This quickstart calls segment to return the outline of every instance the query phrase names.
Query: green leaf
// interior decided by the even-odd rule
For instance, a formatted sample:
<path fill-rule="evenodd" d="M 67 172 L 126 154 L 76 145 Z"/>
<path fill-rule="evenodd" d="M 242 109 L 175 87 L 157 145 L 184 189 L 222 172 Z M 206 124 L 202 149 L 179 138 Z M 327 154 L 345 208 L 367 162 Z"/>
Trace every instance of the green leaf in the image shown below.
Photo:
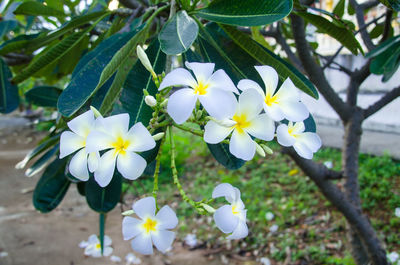
<path fill-rule="evenodd" d="M 64 197 L 70 185 L 70 181 L 65 177 L 65 170 L 67 162 L 67 159 L 56 159 L 47 167 L 36 186 L 34 191 L 33 198 L 33 203 L 35 208 L 41 212 L 44 213 L 50 212 L 58 206 Z"/>
<path fill-rule="evenodd" d="M 167 21 L 160 32 L 158 36 L 161 45 L 161 49 L 164 53 L 173 55 L 182 53 L 189 49 L 192 44 L 196 39 L 198 34 L 198 26 L 195 20 L 189 16 L 185 11 L 180 11 Z"/>
<path fill-rule="evenodd" d="M 61 94 L 62 90 L 56 87 L 50 86 L 37 86 L 27 91 L 25 94 L 27 101 L 36 105 L 44 107 L 52 107 L 56 108 L 57 106 L 57 101 L 60 94 Z"/>
<path fill-rule="evenodd" d="M 86 182 L 80 182 L 76 183 L 76 184 L 78 192 L 81 196 L 85 196 L 86 192 L 85 190 L 86 188 Z"/>
<path fill-rule="evenodd" d="M 18 7 L 14 12 L 14 14 L 19 15 L 24 15 L 43 16 L 63 17 L 67 15 L 58 10 L 52 8 L 41 3 L 34 1 L 27 1 L 25 2 L 24 2 L 20 5 Z"/>
<path fill-rule="evenodd" d="M 388 49 L 393 49 L 391 48 L 399 46 L 400 42 L 400 35 L 398 35 L 393 37 L 392 37 L 383 42 L 377 47 L 376 48 L 365 55 L 366 58 L 370 58 L 375 57 L 384 52 Z"/>
<path fill-rule="evenodd" d="M 49 161 L 59 150 L 59 146 L 58 144 L 48 151 L 36 161 L 35 162 L 32 166 L 27 169 L 24 176 L 31 177 L 35 175 L 45 168 L 45 167 Z"/>
<path fill-rule="evenodd" d="M 194 13 L 197 15 L 208 20 L 225 24 L 241 26 L 253 26 L 270 24 L 287 16 L 291 12 L 293 5 L 293 0 L 217 0 L 213 0 L 206 8 L 198 10 Z"/>
<path fill-rule="evenodd" d="M 143 88 L 147 90 L 149 94 L 155 96 L 158 90 L 152 79 L 152 76 L 138 60 L 129 73 L 124 85 L 119 101 L 119 103 L 114 105 L 113 114 L 124 113 L 128 113 L 130 116 L 130 126 L 138 122 L 142 122 L 146 127 L 151 119 L 153 110 L 144 102 Z M 155 72 L 160 73 L 164 71 L 166 60 L 166 55 L 161 51 L 159 41 L 154 40 L 147 49 L 146 52 Z M 158 141 L 156 148 L 142 153 L 141 155 L 147 160 L 148 164 L 154 159 L 158 151 L 160 141 Z"/>
<path fill-rule="evenodd" d="M 317 28 L 320 33 L 325 33 L 334 38 L 353 53 L 353 54 L 357 55 L 359 51 L 363 52 L 362 48 L 360 44 L 355 37 L 354 33 L 345 27 L 336 25 L 330 21 L 325 18 L 321 16 L 299 11 L 295 13 L 306 21 L 312 24 Z"/>
<path fill-rule="evenodd" d="M 400 0 L 378 0 L 382 3 L 389 8 L 395 11 L 399 12 L 400 10 Z"/>
<path fill-rule="evenodd" d="M 390 79 L 399 66 L 400 52 L 400 45 L 394 45 L 396 46 L 391 46 L 381 53 L 374 58 L 371 62 L 370 67 L 370 71 L 375 74 L 379 75 L 384 74 L 383 81 L 386 81 Z"/>
<path fill-rule="evenodd" d="M 336 5 L 333 11 L 333 13 L 339 17 L 340 18 L 342 18 L 344 14 L 345 6 L 345 2 L 347 1 L 343 0 L 340 0 Z"/>
<path fill-rule="evenodd" d="M 102 71 L 111 60 L 116 52 L 135 35 L 137 31 L 120 34 L 116 34 L 103 41 L 93 50 L 85 55 L 80 61 L 72 74 L 72 78 L 69 84 L 59 97 L 58 104 L 59 112 L 66 117 L 70 117 L 80 109 L 87 101 L 91 97 L 96 93 L 95 89 L 98 83 Z"/>
<path fill-rule="evenodd" d="M 17 21 L 13 20 L 2 20 L 4 21 L 0 21 L 0 39 L 9 32 L 16 28 L 18 24 Z"/>
<path fill-rule="evenodd" d="M 228 169 L 233 170 L 235 170 L 241 167 L 245 164 L 245 161 L 237 158 L 233 155 L 230 153 L 228 144 L 224 144 L 218 143 L 220 144 L 207 144 L 208 147 L 210 151 L 216 160 L 221 164 Z"/>
<path fill-rule="evenodd" d="M 85 190 L 86 199 L 88 204 L 90 208 L 97 212 L 101 213 L 105 213 L 110 211 L 116 206 L 120 199 L 122 188 L 122 179 L 121 175 L 117 172 L 115 172 L 113 177 L 110 183 L 106 187 L 102 188 L 98 184 L 94 179 L 94 177 L 90 177 L 86 183 Z"/>
<path fill-rule="evenodd" d="M 251 56 L 254 59 L 259 63 L 263 65 L 269 65 L 275 68 L 279 76 L 281 81 L 283 81 L 289 77 L 297 87 L 314 98 L 318 98 L 318 93 L 315 88 L 313 84 L 302 74 L 294 67 L 267 49 L 261 46 L 247 35 L 233 27 L 224 25 L 219 25 L 228 35 L 235 43 L 238 46 Z"/>
<path fill-rule="evenodd" d="M 13 111 L 18 107 L 19 103 L 18 87 L 11 83 L 10 80 L 12 77 L 11 71 L 10 70 L 4 61 L 0 58 L 0 113 L 9 113 Z"/>

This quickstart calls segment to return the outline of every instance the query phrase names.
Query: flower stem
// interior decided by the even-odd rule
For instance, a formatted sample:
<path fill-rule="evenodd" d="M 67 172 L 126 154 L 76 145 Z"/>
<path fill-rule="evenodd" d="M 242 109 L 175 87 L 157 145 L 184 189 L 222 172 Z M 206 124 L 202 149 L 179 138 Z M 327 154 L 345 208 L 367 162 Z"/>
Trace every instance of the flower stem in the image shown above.
<path fill-rule="evenodd" d="M 156 201 L 156 204 L 158 210 L 157 200 L 158 186 L 158 178 L 160 170 L 160 165 L 162 152 L 162 148 L 166 137 L 164 136 L 161 141 L 160 147 L 158 153 L 156 157 L 156 163 L 154 175 L 153 190 L 152 194 Z"/>

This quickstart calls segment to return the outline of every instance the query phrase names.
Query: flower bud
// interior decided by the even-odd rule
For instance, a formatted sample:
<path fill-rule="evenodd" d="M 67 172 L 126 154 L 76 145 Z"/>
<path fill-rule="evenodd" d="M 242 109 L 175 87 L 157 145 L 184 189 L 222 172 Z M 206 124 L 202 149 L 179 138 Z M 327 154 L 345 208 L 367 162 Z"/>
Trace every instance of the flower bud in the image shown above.
<path fill-rule="evenodd" d="M 201 206 L 208 212 L 212 214 L 216 211 L 215 209 L 207 204 L 202 203 Z"/>
<path fill-rule="evenodd" d="M 274 154 L 273 153 L 273 150 L 267 146 L 263 144 L 261 144 L 261 146 L 266 153 L 270 155 Z"/>
<path fill-rule="evenodd" d="M 168 99 L 166 99 L 161 103 L 161 107 L 163 107 L 167 105 L 168 101 Z"/>
<path fill-rule="evenodd" d="M 152 74 L 153 78 L 153 79 L 157 79 L 157 76 L 153 69 L 153 68 L 147 56 L 147 55 L 141 46 L 138 45 L 137 48 L 137 55 L 139 59 L 145 68 Z"/>
<path fill-rule="evenodd" d="M 128 211 L 124 211 L 122 214 L 122 215 L 127 216 L 131 215 L 135 213 L 133 210 L 126 210 Z"/>
<path fill-rule="evenodd" d="M 231 127 L 235 125 L 236 123 L 235 121 L 228 119 L 218 120 L 212 117 L 209 119 L 211 120 L 220 125 L 220 126 L 227 127 Z"/>
<path fill-rule="evenodd" d="M 95 118 L 102 117 L 101 113 L 94 107 L 92 106 L 90 106 L 90 108 L 94 114 Z"/>
<path fill-rule="evenodd" d="M 163 132 L 159 132 L 161 133 L 158 133 L 152 136 L 155 141 L 161 140 L 164 136 L 166 134 Z"/>
<path fill-rule="evenodd" d="M 196 113 L 196 120 L 202 119 L 201 118 L 203 114 L 203 111 L 202 110 L 198 110 Z"/>
<path fill-rule="evenodd" d="M 257 143 L 255 143 L 256 145 L 256 151 L 261 157 L 265 157 L 266 156 L 265 152 L 261 146 Z"/>
<path fill-rule="evenodd" d="M 119 1 L 117 0 L 113 0 L 109 3 L 108 8 L 111 12 L 112 11 L 118 9 Z"/>
<path fill-rule="evenodd" d="M 157 101 L 156 100 L 153 96 L 150 95 L 145 97 L 145 102 L 148 106 L 153 107 L 157 105 Z"/>

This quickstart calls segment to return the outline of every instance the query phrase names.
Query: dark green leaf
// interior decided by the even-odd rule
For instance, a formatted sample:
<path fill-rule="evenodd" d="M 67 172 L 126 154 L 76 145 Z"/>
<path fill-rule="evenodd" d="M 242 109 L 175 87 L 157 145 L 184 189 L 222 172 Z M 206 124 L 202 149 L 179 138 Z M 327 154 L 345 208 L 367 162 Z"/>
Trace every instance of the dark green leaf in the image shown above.
<path fill-rule="evenodd" d="M 345 2 L 347 1 L 343 0 L 340 0 L 336 5 L 333 11 L 333 13 L 339 17 L 340 18 L 342 18 L 344 14 L 345 6 Z"/>
<path fill-rule="evenodd" d="M 94 177 L 90 177 L 86 183 L 85 190 L 86 198 L 87 202 L 91 209 L 97 212 L 101 213 L 105 213 L 111 211 L 117 204 L 119 202 L 122 189 L 122 179 L 121 175 L 117 172 L 115 172 L 113 177 L 110 183 L 106 187 L 102 188 L 98 184 L 94 179 Z"/>
<path fill-rule="evenodd" d="M 218 144 L 207 144 L 208 147 L 210 151 L 216 160 L 221 164 L 228 169 L 233 170 L 235 170 L 239 168 L 245 164 L 245 161 L 237 158 L 230 153 L 229 149 L 229 145 L 220 143 Z"/>
<path fill-rule="evenodd" d="M 43 16 L 63 17 L 67 15 L 58 10 L 52 8 L 41 3 L 34 1 L 27 1 L 25 2 L 24 2 L 20 5 L 18 7 L 14 12 L 14 14 L 19 15 L 24 15 Z"/>
<path fill-rule="evenodd" d="M 0 39 L 6 34 L 11 31 L 18 25 L 17 21 L 13 20 L 2 20 L 4 21 L 0 21 Z"/>
<path fill-rule="evenodd" d="M 335 25 L 335 24 L 325 18 L 321 16 L 299 11 L 295 13 L 303 18 L 303 19 L 312 24 L 317 28 L 320 33 L 325 33 L 334 38 L 353 53 L 353 54 L 357 55 L 359 51 L 363 52 L 360 44 L 355 37 L 354 33 L 350 30 L 342 26 Z"/>
<path fill-rule="evenodd" d="M 76 183 L 76 184 L 78 192 L 81 196 L 85 196 L 86 192 L 85 191 L 86 186 L 86 182 L 80 182 Z"/>
<path fill-rule="evenodd" d="M 373 50 L 366 54 L 365 58 L 371 58 L 377 56 L 382 53 L 386 51 L 388 49 L 392 49 L 394 46 L 394 48 L 400 45 L 400 35 L 398 35 L 388 39 L 382 43 L 377 47 Z"/>
<path fill-rule="evenodd" d="M 26 170 L 25 174 L 27 177 L 31 177 L 40 172 L 46 166 L 49 161 L 59 150 L 59 146 L 58 144 L 52 148 L 48 151 L 42 156 L 30 167 Z"/>
<path fill-rule="evenodd" d="M 10 70 L 4 61 L 0 58 L 0 113 L 9 113 L 13 111 L 18 107 L 19 103 L 18 87 L 11 83 L 10 80 L 12 77 L 11 71 Z"/>
<path fill-rule="evenodd" d="M 33 203 L 36 209 L 43 213 L 46 213 L 51 211 L 57 207 L 64 197 L 69 187 L 70 182 L 65 176 L 65 170 L 67 162 L 67 159 L 61 159 L 63 160 L 56 159 L 47 167 L 39 181 L 36 186 L 33 196 Z"/>
<path fill-rule="evenodd" d="M 163 27 L 158 36 L 161 46 L 162 51 L 167 54 L 179 54 L 189 49 L 192 44 L 196 39 L 198 34 L 198 26 L 195 20 L 189 16 L 185 11 L 180 11 L 172 17 Z"/>
<path fill-rule="evenodd" d="M 28 102 L 32 103 L 39 106 L 46 107 L 52 107 L 56 108 L 57 106 L 57 102 L 58 98 L 62 91 L 62 90 L 56 87 L 50 86 L 39 86 L 31 89 L 25 93 L 25 96 Z"/>
<path fill-rule="evenodd" d="M 95 89 L 100 77 L 102 71 L 112 58 L 117 51 L 137 33 L 137 31 L 131 32 L 120 34 L 116 34 L 100 43 L 95 49 L 85 55 L 80 61 L 72 74 L 72 78 L 69 84 L 59 97 L 58 104 L 59 112 L 63 115 L 69 117 L 78 111 L 85 103 L 91 97 L 96 93 Z"/>
<path fill-rule="evenodd" d="M 206 8 L 196 11 L 197 15 L 208 20 L 222 23 L 240 26 L 252 26 L 269 24 L 285 17 L 291 12 L 293 4 L 293 0 L 245 0 L 247 1 L 239 0 L 214 0 Z"/>

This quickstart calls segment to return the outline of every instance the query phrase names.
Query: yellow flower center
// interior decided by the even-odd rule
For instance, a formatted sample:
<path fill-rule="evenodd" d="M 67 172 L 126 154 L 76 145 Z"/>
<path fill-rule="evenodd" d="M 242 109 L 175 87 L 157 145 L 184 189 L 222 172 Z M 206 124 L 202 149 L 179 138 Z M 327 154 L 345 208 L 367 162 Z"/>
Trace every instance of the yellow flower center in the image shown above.
<path fill-rule="evenodd" d="M 128 148 L 130 144 L 129 140 L 124 140 L 120 135 L 113 144 L 112 142 L 112 145 L 115 149 L 115 154 L 120 154 L 124 155 L 126 153 L 126 149 Z"/>
<path fill-rule="evenodd" d="M 290 135 L 294 137 L 297 137 L 299 135 L 295 133 L 294 132 L 294 128 L 295 130 L 294 126 L 289 126 L 288 129 L 289 136 Z"/>
<path fill-rule="evenodd" d="M 274 96 L 270 95 L 272 94 L 267 94 L 265 98 L 265 102 L 268 106 L 272 106 L 272 104 L 276 104 L 278 103 L 278 99 L 276 95 Z"/>
<path fill-rule="evenodd" d="M 145 222 L 144 224 L 143 222 L 143 228 L 145 229 L 146 233 L 150 233 L 150 231 L 156 231 L 156 229 L 157 221 L 150 218 L 147 218 Z"/>
<path fill-rule="evenodd" d="M 247 118 L 245 114 L 242 114 L 239 116 L 235 114 L 233 117 L 233 120 L 237 123 L 234 126 L 236 130 L 240 133 L 243 133 L 244 131 L 243 129 L 249 126 L 250 126 L 251 123 L 248 120 L 247 122 Z"/>
<path fill-rule="evenodd" d="M 96 250 L 97 249 L 101 249 L 101 244 L 99 243 L 95 245 Z"/>
<path fill-rule="evenodd" d="M 232 213 L 235 215 L 239 214 L 239 210 L 238 210 L 236 205 L 232 206 Z"/>
<path fill-rule="evenodd" d="M 201 95 L 205 95 L 207 93 L 207 89 L 209 86 L 208 84 L 204 84 L 204 83 L 200 81 L 195 88 L 195 94 Z"/>

